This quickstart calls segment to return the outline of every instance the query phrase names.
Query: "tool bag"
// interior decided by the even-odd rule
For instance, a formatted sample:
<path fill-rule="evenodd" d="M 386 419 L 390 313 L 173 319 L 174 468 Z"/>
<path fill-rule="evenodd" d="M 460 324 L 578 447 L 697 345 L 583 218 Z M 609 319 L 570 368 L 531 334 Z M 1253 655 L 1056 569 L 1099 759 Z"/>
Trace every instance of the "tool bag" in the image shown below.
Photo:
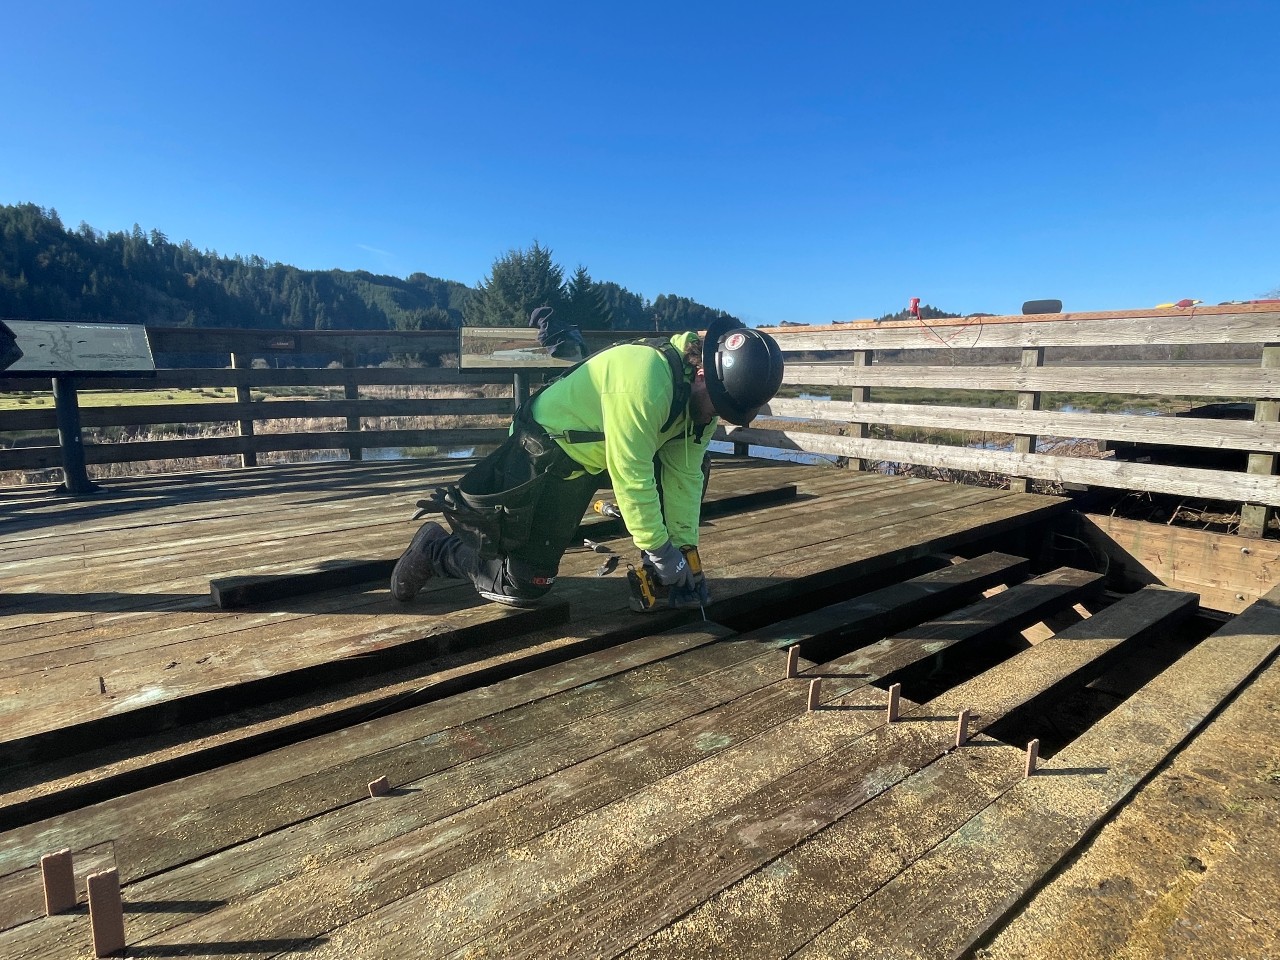
<path fill-rule="evenodd" d="M 512 433 L 499 447 L 482 460 L 455 484 L 439 487 L 427 498 L 418 502 L 419 512 L 415 518 L 434 512 L 442 513 L 452 529 L 484 559 L 508 556 L 526 545 L 546 487 L 552 479 L 565 479 L 579 468 L 529 415 L 526 402 L 517 413 Z"/>

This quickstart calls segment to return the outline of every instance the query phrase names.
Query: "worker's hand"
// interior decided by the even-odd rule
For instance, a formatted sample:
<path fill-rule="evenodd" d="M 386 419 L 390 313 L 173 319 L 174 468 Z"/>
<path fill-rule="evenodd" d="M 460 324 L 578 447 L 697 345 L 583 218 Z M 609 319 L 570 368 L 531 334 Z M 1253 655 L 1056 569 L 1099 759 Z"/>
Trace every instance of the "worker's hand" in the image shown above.
<path fill-rule="evenodd" d="M 653 568 L 659 580 L 664 586 L 682 589 L 692 589 L 694 581 L 692 572 L 682 551 L 673 545 L 669 539 L 664 545 L 654 550 L 644 550 L 645 557 Z"/>

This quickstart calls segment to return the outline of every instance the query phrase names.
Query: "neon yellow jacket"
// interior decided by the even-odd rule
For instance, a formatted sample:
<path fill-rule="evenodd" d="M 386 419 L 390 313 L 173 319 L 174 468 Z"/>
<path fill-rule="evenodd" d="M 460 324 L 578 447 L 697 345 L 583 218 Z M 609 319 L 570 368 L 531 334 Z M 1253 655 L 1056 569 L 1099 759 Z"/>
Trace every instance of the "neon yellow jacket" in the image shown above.
<path fill-rule="evenodd" d="M 531 410 L 534 418 L 554 437 L 566 430 L 604 432 L 604 441 L 571 443 L 556 439 L 564 451 L 587 471 L 596 475 L 607 469 L 626 526 L 638 549 L 657 549 L 669 539 L 677 546 L 696 545 L 703 487 L 702 459 L 715 429 L 715 421 L 703 430 L 699 442 L 688 405 L 665 432 L 661 428 L 670 413 L 673 395 L 672 370 L 663 353 L 644 344 L 623 344 L 597 353 L 572 374 L 548 386 L 535 397 Z M 661 463 L 665 517 L 658 497 L 654 466 L 655 455 Z M 696 332 L 676 334 L 670 341 L 682 355 Z M 694 370 L 685 364 L 686 383 L 692 381 Z"/>

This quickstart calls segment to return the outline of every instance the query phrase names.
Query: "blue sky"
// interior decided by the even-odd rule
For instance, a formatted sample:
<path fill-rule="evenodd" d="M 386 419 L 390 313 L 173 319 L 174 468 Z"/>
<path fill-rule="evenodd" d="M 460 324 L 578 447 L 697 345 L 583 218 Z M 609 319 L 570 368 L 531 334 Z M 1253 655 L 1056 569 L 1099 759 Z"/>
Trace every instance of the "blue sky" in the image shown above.
<path fill-rule="evenodd" d="M 418 271 L 475 285 L 503 252 L 541 242 L 570 273 L 578 265 L 647 297 L 676 292 L 756 323 L 827 322 L 898 311 L 913 297 L 955 312 L 1017 313 L 1024 299 L 1061 298 L 1067 310 L 1137 308 L 1189 296 L 1209 302 L 1260 297 L 1280 286 L 1280 69 L 1275 68 L 1280 2 L 1194 2 L 696 3 L 388 3 L 164 3 L 7 3 L 5 55 L 0 61 L 0 203 L 33 202 L 108 232 L 140 225 L 224 254 L 253 254 L 310 269 L 360 269 L 403 276 Z"/>

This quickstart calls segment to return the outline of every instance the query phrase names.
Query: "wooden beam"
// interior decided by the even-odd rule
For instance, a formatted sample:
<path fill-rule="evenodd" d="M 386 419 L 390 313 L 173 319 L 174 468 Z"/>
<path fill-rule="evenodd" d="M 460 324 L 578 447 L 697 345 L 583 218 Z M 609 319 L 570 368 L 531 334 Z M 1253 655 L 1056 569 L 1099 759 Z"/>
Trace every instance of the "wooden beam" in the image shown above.
<path fill-rule="evenodd" d="M 1099 439 L 1217 449 L 1250 450 L 1280 453 L 1280 423 L 1265 421 L 1244 421 L 1203 418 L 1074 413 L 1052 411 L 881 403 L 848 403 L 837 401 L 775 399 L 768 404 L 773 417 L 877 423 L 980 433 L 1011 433 L 1030 432 L 1043 436 Z M 83 412 L 85 425 L 91 425 L 91 408 Z M 775 427 L 768 421 L 757 421 L 758 428 Z"/>
<path fill-rule="evenodd" d="M 1198 306 L 1193 309 L 1134 310 L 1050 315 L 945 318 L 883 322 L 864 320 L 822 327 L 765 328 L 785 352 L 873 349 L 926 349 L 980 347 L 1103 346 L 1210 343 L 1262 343 L 1280 340 L 1280 312 L 1274 304 Z M 1205 322 L 1188 322 L 1199 317 Z"/>
<path fill-rule="evenodd" d="M 856 370 L 837 364 L 792 363 L 786 366 L 784 383 L 795 385 L 857 386 L 998 391 L 1132 394 L 1150 396 L 1243 398 L 1280 397 L 1280 369 L 1206 365 L 1162 366 L 1049 366 L 1027 369 L 1010 366 L 913 366 L 887 364 Z"/>
<path fill-rule="evenodd" d="M 1082 515 L 1077 535 L 1087 541 L 1109 569 L 1109 581 L 1125 589 L 1152 582 L 1199 593 L 1203 607 L 1235 615 L 1269 592 L 1280 578 L 1280 542 L 1269 540 L 1248 540 L 1235 536 L 1097 514 Z"/>
<path fill-rule="evenodd" d="M 740 438 L 761 446 L 925 465 L 959 470 L 992 472 L 1069 483 L 1176 494 L 1210 500 L 1239 500 L 1280 506 L 1280 481 L 1275 477 L 1152 464 L 1038 454 L 1034 455 L 883 440 L 863 440 L 797 431 L 759 429 L 752 427 L 726 432 L 726 439 Z"/>

